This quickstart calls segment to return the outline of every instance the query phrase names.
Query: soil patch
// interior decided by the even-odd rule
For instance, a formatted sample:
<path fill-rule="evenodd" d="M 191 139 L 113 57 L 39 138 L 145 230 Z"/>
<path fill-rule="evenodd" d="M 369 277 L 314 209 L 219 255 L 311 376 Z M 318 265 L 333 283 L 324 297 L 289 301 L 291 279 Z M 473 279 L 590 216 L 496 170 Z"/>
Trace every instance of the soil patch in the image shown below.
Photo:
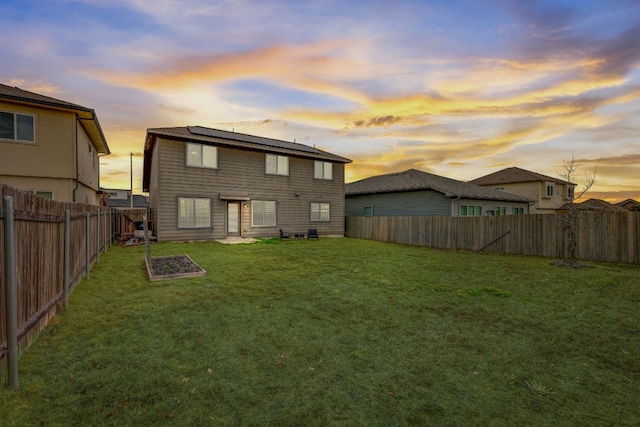
<path fill-rule="evenodd" d="M 203 269 L 187 255 L 170 255 L 172 256 L 152 257 L 147 266 L 149 280 L 165 280 L 173 278 L 198 277 L 203 275 L 207 272 Z"/>

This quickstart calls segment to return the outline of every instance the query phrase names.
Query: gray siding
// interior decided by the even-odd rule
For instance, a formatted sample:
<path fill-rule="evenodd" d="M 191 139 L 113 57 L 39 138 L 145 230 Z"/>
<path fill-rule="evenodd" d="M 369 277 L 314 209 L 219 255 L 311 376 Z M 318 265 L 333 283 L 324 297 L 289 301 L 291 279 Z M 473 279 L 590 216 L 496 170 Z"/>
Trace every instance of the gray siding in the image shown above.
<path fill-rule="evenodd" d="M 447 216 L 451 215 L 451 201 L 441 193 L 430 190 L 424 190 L 422 191 L 411 191 L 392 193 L 357 195 L 347 196 L 346 201 L 346 216 L 363 216 L 365 207 L 369 206 L 373 207 L 373 216 Z"/>
<path fill-rule="evenodd" d="M 481 206 L 482 210 L 482 215 L 488 215 L 490 211 L 495 211 L 496 207 L 506 207 L 506 215 L 513 215 L 513 207 L 524 208 L 524 214 L 529 214 L 529 204 L 522 202 L 496 201 L 492 201 L 472 199 L 459 199 L 452 202 L 452 216 L 459 216 L 460 209 L 458 208 L 462 205 L 466 205 Z"/>
<path fill-rule="evenodd" d="M 313 178 L 314 160 L 289 156 L 289 176 L 269 175 L 265 173 L 265 153 L 229 147 L 218 147 L 218 169 L 186 167 L 184 142 L 159 137 L 156 142 L 152 159 L 150 186 L 150 202 L 159 240 L 207 240 L 227 237 L 227 201 L 220 196 L 246 197 L 250 200 L 241 201 L 241 235 L 245 237 L 266 237 L 277 236 L 279 228 L 292 232 L 306 232 L 308 228 L 317 228 L 320 235 L 344 235 L 344 163 L 333 163 L 333 180 L 317 180 Z M 205 197 L 211 199 L 211 228 L 178 228 L 178 197 Z M 251 222 L 251 200 L 275 200 L 277 225 L 273 227 L 252 227 Z M 331 222 L 310 222 L 310 206 L 310 202 L 329 202 Z M 154 173 L 158 176 L 154 183 Z"/>
<path fill-rule="evenodd" d="M 511 216 L 514 207 L 524 208 L 524 213 L 529 214 L 528 203 L 516 202 L 494 201 L 471 199 L 453 199 L 445 197 L 442 193 L 431 190 L 409 191 L 392 193 L 353 195 L 346 196 L 346 216 L 363 216 L 365 212 L 365 207 L 373 207 L 373 216 L 459 216 L 459 205 L 466 205 L 481 206 L 483 216 L 490 211 L 494 211 L 497 206 L 506 206 L 506 214 Z"/>
<path fill-rule="evenodd" d="M 160 239 L 158 225 L 160 222 L 159 199 L 158 185 L 159 169 L 158 167 L 159 163 L 160 151 L 157 145 L 154 148 L 153 154 L 151 160 L 152 164 L 150 176 L 149 189 L 149 201 L 150 215 L 152 223 L 152 228 L 155 235 Z"/>

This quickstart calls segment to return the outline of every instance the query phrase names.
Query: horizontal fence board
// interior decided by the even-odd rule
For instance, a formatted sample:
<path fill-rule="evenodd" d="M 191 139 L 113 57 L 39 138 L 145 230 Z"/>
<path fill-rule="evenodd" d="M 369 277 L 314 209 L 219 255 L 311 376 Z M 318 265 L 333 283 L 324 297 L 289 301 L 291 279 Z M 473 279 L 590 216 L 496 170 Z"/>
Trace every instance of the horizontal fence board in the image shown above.
<path fill-rule="evenodd" d="M 447 249 L 512 254 L 558 258 L 568 258 L 570 253 L 570 227 L 567 215 L 539 214 L 471 217 L 400 217 L 350 216 L 345 219 L 347 237 Z M 575 230 L 576 258 L 582 260 L 605 262 L 640 263 L 640 212 L 581 212 L 572 217 L 572 225 Z"/>

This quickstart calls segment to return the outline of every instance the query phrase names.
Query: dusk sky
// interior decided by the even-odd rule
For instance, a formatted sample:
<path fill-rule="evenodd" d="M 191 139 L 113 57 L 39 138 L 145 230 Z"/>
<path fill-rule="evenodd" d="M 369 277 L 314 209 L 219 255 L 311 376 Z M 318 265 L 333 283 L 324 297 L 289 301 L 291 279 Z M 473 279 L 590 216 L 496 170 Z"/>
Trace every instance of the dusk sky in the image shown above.
<path fill-rule="evenodd" d="M 564 162 L 575 156 L 577 170 L 574 181 L 580 186 L 598 163 L 595 185 L 589 195 L 613 202 L 629 198 L 640 200 L 640 0 L 567 0 L 319 1 L 93 0 L 0 0 L 0 82 L 95 109 L 113 154 L 101 159 L 101 186 L 109 188 L 129 188 L 129 153 L 134 151 L 134 192 L 141 192 L 142 153 L 146 128 L 198 125 L 309 144 L 354 161 L 346 167 L 346 182 L 411 168 L 465 181 L 514 166 L 559 178 Z"/>

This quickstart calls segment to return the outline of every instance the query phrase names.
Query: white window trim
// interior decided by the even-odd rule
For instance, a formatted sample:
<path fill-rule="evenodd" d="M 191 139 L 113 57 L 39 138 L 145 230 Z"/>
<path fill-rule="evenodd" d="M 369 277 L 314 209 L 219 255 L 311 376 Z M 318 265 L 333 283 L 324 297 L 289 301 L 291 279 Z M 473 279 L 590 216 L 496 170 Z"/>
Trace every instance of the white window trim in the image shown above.
<path fill-rule="evenodd" d="M 211 198 L 195 197 L 178 197 L 177 214 L 178 228 L 183 229 L 206 228 L 211 228 Z M 193 213 L 194 217 L 195 225 L 185 225 L 181 223 L 181 200 L 188 200 L 193 201 Z M 207 225 L 198 225 L 198 221 L 196 215 L 195 200 L 206 200 L 208 208 L 207 215 Z"/>
<path fill-rule="evenodd" d="M 310 202 L 310 222 L 331 222 L 331 204 L 328 202 Z M 326 205 L 328 217 L 326 219 L 322 219 L 323 205 Z M 318 215 L 317 219 L 314 219 L 314 205 L 317 205 L 317 215 Z"/>
<path fill-rule="evenodd" d="M 271 153 L 266 153 L 265 158 L 265 174 L 270 175 L 289 176 L 289 157 L 287 156 L 279 155 Z M 268 162 L 269 156 L 275 157 L 276 172 L 274 173 L 268 171 Z M 286 163 L 286 173 L 281 170 L 285 168 Z"/>
<path fill-rule="evenodd" d="M 251 200 L 251 223 L 252 227 L 275 227 L 277 224 L 277 202 L 273 200 Z M 254 221 L 254 214 L 256 211 L 256 205 L 264 203 L 273 203 L 273 213 L 274 211 L 273 219 L 273 223 L 265 224 L 267 223 L 257 224 Z M 264 219 L 264 209 L 263 211 L 263 221 Z"/>
<path fill-rule="evenodd" d="M 333 180 L 333 163 L 324 161 L 314 160 L 314 179 L 329 180 Z M 326 166 L 329 166 L 329 171 L 326 170 Z"/>
<path fill-rule="evenodd" d="M 187 167 L 191 167 L 209 169 L 218 169 L 218 153 L 217 146 L 214 146 L 203 144 L 188 142 L 185 145 L 185 164 Z M 189 145 L 199 147 L 200 153 L 200 165 L 193 164 L 189 164 Z M 215 165 L 211 166 L 203 164 L 204 159 L 203 152 L 205 146 L 209 149 L 213 149 L 215 153 Z"/>
<path fill-rule="evenodd" d="M 550 198 L 554 197 L 555 191 L 553 183 L 547 183 L 549 182 L 545 183 L 545 189 L 544 191 L 543 198 Z"/>
<path fill-rule="evenodd" d="M 459 208 L 459 216 L 464 217 L 471 217 L 482 216 L 482 207 L 478 205 L 460 205 Z M 472 214 L 474 215 L 469 215 L 469 207 L 473 208 L 474 213 Z M 462 207 L 466 207 L 466 211 L 465 215 L 462 215 Z M 480 208 L 480 212 L 478 216 L 475 214 L 476 208 Z"/>
<path fill-rule="evenodd" d="M 5 113 L 12 114 L 14 123 L 14 138 L 4 138 L 0 137 L 0 141 L 7 142 L 19 143 L 30 144 L 36 144 L 37 136 L 37 131 L 36 133 L 37 125 L 37 116 L 34 114 L 16 111 L 0 110 L 0 112 Z M 32 117 L 33 121 L 33 140 L 24 140 L 18 139 L 18 135 L 17 116 L 19 115 Z"/>

